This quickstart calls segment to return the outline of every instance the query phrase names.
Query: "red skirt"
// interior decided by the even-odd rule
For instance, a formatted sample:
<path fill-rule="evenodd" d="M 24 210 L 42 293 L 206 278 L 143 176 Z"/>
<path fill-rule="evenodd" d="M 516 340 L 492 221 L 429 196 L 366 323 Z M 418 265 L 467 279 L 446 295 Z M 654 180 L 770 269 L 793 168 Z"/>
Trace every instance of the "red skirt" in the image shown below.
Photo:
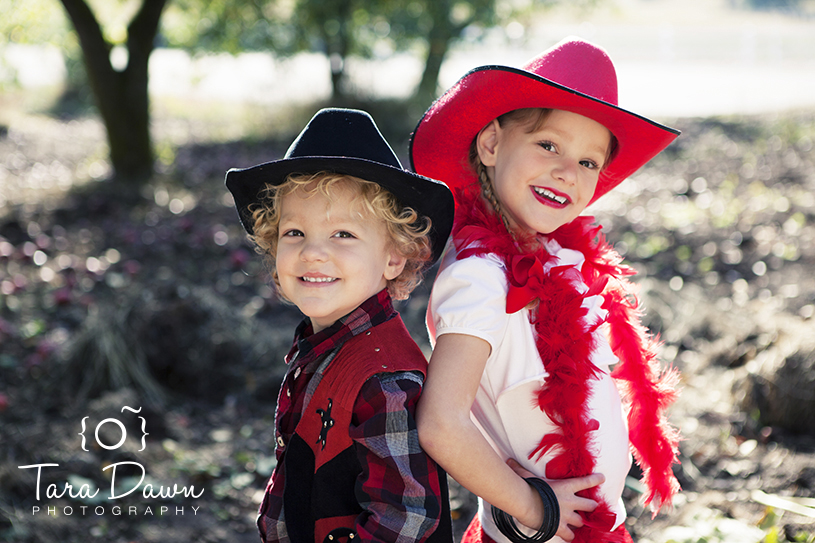
<path fill-rule="evenodd" d="M 493 539 L 483 531 L 478 514 L 476 514 L 461 539 L 461 543 L 496 543 L 494 539 Z M 624 524 L 621 524 L 615 532 L 624 536 L 623 543 L 634 543 L 630 535 L 625 528 Z"/>

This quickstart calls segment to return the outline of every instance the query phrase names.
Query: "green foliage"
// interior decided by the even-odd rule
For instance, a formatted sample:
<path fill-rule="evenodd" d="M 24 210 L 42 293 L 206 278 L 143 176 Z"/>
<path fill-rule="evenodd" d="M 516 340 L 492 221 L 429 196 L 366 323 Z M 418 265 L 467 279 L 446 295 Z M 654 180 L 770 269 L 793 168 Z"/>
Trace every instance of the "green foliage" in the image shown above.
<path fill-rule="evenodd" d="M 815 532 L 804 531 L 800 531 L 792 535 L 785 533 L 788 529 L 784 529 L 781 522 L 784 511 L 776 509 L 772 507 L 767 507 L 764 515 L 758 524 L 759 528 L 764 531 L 764 537 L 757 543 L 781 543 L 789 541 L 797 543 L 815 543 Z"/>
<path fill-rule="evenodd" d="M 46 330 L 47 326 L 44 320 L 40 319 L 35 319 L 25 324 L 21 329 L 22 336 L 27 339 L 32 339 L 43 334 Z"/>
<path fill-rule="evenodd" d="M 200 0 L 176 0 L 168 4 L 162 20 L 162 35 L 169 46 L 195 51 L 224 51 L 234 54 L 244 51 L 270 51 L 275 52 L 291 50 L 292 34 L 289 21 L 292 11 L 285 7 L 282 2 L 254 0 L 242 2 L 236 2 L 229 0 L 215 0 L 211 2 L 204 2 Z"/>
<path fill-rule="evenodd" d="M 233 53 L 244 51 L 271 51 L 277 54 L 292 54 L 304 50 L 342 53 L 369 56 L 385 41 L 392 47 L 403 46 L 407 43 L 406 38 L 414 39 L 420 36 L 421 27 L 414 23 L 425 7 L 420 1 L 394 0 L 363 1 L 359 0 L 301 0 L 297 1 L 269 0 L 254 0 L 243 2 L 224 0 L 205 2 L 198 0 L 177 0 L 168 5 L 162 24 L 162 32 L 169 45 L 196 51 L 224 50 Z M 340 43 L 345 38 L 347 45 Z"/>
<path fill-rule="evenodd" d="M 429 42 L 434 40 L 442 58 L 450 42 L 461 39 L 467 29 L 474 30 L 467 35 L 476 36 L 483 34 L 483 28 L 496 23 L 498 10 L 506 17 L 515 12 L 504 2 L 500 11 L 496 0 L 253 0 L 243 2 L 220 0 L 205 3 L 200 0 L 176 0 L 168 5 L 162 21 L 162 35 L 168 45 L 194 51 L 226 51 L 234 54 L 244 51 L 270 51 L 277 55 L 290 55 L 303 51 L 321 52 L 331 59 L 332 80 L 336 92 L 341 93 L 345 59 L 351 55 L 367 58 L 385 57 L 397 51 L 413 50 L 421 52 L 430 50 Z"/>
<path fill-rule="evenodd" d="M 0 0 L 0 11 L 3 15 L 0 19 L 0 49 L 9 44 L 39 45 L 48 44 L 59 48 L 63 56 L 66 69 L 66 90 L 54 110 L 60 115 L 68 111 L 86 110 L 92 102 L 83 65 L 82 55 L 77 36 L 70 24 L 63 8 L 58 0 Z"/>
<path fill-rule="evenodd" d="M 0 11 L 3 15 L 0 19 L 0 47 L 9 43 L 28 44 L 50 44 L 62 47 L 67 45 L 75 47 L 77 43 L 69 30 L 69 25 L 62 8 L 57 0 L 0 0 Z"/>

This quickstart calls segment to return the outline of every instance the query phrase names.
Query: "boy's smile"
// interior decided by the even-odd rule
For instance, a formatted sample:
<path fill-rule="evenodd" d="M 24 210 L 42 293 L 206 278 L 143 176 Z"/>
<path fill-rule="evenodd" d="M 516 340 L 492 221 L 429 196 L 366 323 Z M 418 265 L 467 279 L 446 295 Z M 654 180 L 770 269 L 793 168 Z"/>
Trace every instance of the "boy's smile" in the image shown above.
<path fill-rule="evenodd" d="M 311 320 L 315 332 L 322 330 L 355 309 L 363 302 L 387 286 L 387 282 L 401 274 L 406 260 L 393 250 L 384 221 L 370 216 L 355 199 L 357 195 L 346 183 L 332 188 L 329 200 L 321 194 L 306 194 L 302 189 L 282 197 L 276 264 L 281 292 Z"/>
<path fill-rule="evenodd" d="M 479 153 L 482 162 L 488 169 L 497 198 L 511 225 L 529 233 L 548 234 L 577 217 L 592 199 L 611 140 L 610 132 L 600 123 L 578 114 L 561 110 L 553 110 L 539 129 L 529 133 L 528 125 L 522 122 L 514 122 L 501 126 L 496 119 L 478 135 Z"/>

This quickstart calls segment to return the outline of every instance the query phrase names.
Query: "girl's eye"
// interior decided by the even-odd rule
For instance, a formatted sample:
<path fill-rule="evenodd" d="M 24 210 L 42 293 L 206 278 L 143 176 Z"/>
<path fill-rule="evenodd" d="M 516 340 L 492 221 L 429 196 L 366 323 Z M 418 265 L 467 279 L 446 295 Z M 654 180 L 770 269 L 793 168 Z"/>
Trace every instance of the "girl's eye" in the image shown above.
<path fill-rule="evenodd" d="M 302 237 L 305 235 L 299 230 L 295 229 L 291 229 L 284 232 L 281 237 Z"/>
<path fill-rule="evenodd" d="M 355 236 L 349 232 L 345 231 L 340 231 L 335 234 L 335 238 L 336 237 L 344 239 L 351 239 L 355 238 Z"/>
<path fill-rule="evenodd" d="M 589 160 L 584 160 L 580 162 L 581 165 L 589 169 L 598 169 L 599 167 L 597 163 L 593 161 Z"/>
<path fill-rule="evenodd" d="M 544 141 L 543 142 L 539 142 L 539 146 L 545 150 L 551 152 L 556 152 L 556 148 L 554 144 L 552 142 Z"/>

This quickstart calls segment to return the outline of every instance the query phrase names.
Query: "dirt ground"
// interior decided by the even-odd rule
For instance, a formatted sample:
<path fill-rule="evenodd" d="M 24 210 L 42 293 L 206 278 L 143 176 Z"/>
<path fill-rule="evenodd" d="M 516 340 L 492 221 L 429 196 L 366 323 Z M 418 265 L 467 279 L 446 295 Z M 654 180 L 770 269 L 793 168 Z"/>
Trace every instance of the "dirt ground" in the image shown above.
<path fill-rule="evenodd" d="M 106 176 L 101 126 L 94 120 L 62 121 L 37 116 L 0 128 L 0 474 L 0 539 L 12 542 L 88 542 L 258 541 L 253 519 L 274 461 L 272 423 L 283 358 L 300 315 L 276 300 L 265 270 L 245 240 L 222 183 L 225 169 L 280 158 L 290 139 L 187 145 L 161 152 L 161 173 L 152 185 L 132 192 L 99 180 Z M 796 541 L 815 530 L 815 519 L 788 511 L 790 501 L 768 508 L 775 497 L 811 499 L 815 491 L 815 414 L 812 371 L 781 386 L 781 395 L 792 400 L 792 415 L 775 414 L 757 400 L 775 382 L 761 368 L 793 351 L 803 353 L 801 368 L 812 368 L 812 355 L 804 341 L 815 333 L 815 225 L 815 113 L 793 112 L 774 116 L 673 120 L 684 135 L 655 161 L 598 203 L 594 212 L 618 249 L 637 270 L 647 325 L 664 341 L 663 359 L 683 372 L 682 394 L 670 415 L 683 434 L 677 475 L 684 488 L 672 509 L 652 517 L 640 504 L 635 472 L 626 491 L 629 530 L 640 543 L 723 541 L 752 543 L 775 532 L 777 541 Z M 417 342 L 428 349 L 422 319 L 433 272 L 423 286 L 399 308 Z M 474 498 L 454 485 L 453 510 L 459 532 L 474 514 Z"/>

